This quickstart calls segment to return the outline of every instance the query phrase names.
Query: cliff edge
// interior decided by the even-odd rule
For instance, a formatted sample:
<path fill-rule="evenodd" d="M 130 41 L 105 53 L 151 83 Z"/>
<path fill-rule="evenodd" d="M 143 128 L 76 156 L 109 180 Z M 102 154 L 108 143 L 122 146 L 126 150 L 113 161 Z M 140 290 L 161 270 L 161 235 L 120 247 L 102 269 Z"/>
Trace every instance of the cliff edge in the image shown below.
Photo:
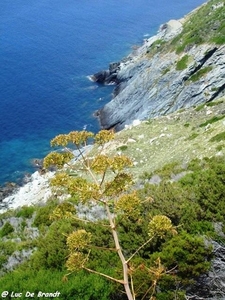
<path fill-rule="evenodd" d="M 114 91 L 113 99 L 96 113 L 102 128 L 120 130 L 136 119 L 143 120 L 170 113 L 182 108 L 188 108 L 202 103 L 206 103 L 223 96 L 225 92 L 225 30 L 224 26 L 225 22 L 225 3 L 217 0 L 211 0 L 194 11 L 181 20 L 172 20 L 160 27 L 158 34 L 144 41 L 144 44 L 127 57 L 116 63 L 111 63 L 108 70 L 101 71 L 93 75 L 92 79 L 100 83 L 113 83 L 116 85 Z"/>

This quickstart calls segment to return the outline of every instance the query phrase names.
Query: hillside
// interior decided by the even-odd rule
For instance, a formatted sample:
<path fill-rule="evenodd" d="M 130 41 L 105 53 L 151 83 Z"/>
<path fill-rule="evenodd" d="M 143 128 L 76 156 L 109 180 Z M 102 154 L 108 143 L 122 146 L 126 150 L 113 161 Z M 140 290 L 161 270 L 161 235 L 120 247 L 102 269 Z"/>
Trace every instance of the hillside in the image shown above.
<path fill-rule="evenodd" d="M 220 299 L 219 295 L 225 294 L 222 287 L 223 283 L 223 265 L 220 260 L 224 248 L 219 242 L 224 239 L 223 228 L 225 217 L 223 213 L 224 197 L 224 185 L 220 186 L 220 173 L 224 176 L 223 169 L 225 157 L 225 99 L 221 98 L 206 104 L 142 122 L 136 120 L 129 126 L 116 134 L 115 140 L 106 144 L 104 148 L 104 153 L 110 156 L 124 154 L 132 159 L 133 165 L 129 171 L 135 178 L 135 186 L 145 198 L 155 199 L 155 204 L 145 206 L 145 212 L 149 210 L 152 214 L 162 212 L 171 217 L 174 222 L 178 224 L 182 223 L 182 228 L 187 230 L 189 236 L 184 236 L 185 239 L 193 239 L 192 243 L 197 243 L 206 259 L 212 260 L 210 248 L 204 250 L 201 240 L 193 242 L 195 238 L 206 235 L 208 239 L 214 238 L 214 258 L 208 281 L 202 281 L 202 277 L 188 288 L 181 284 L 180 289 L 182 294 L 183 289 L 189 290 L 189 294 L 201 296 L 206 292 L 211 296 L 203 299 Z M 11 282 L 17 284 L 23 278 L 31 278 L 21 285 L 21 291 L 31 290 L 32 285 L 34 292 L 38 289 L 46 290 L 43 284 L 43 276 L 48 276 L 50 269 L 55 271 L 48 285 L 60 291 L 65 299 L 70 299 L 68 295 L 72 294 L 78 299 L 83 299 L 85 286 L 89 282 L 95 280 L 99 281 L 99 277 L 87 276 L 87 283 L 83 282 L 84 274 L 80 273 L 70 279 L 67 285 L 59 283 L 66 271 L 64 266 L 67 253 L 65 246 L 65 235 L 82 224 L 70 220 L 60 221 L 53 221 L 48 218 L 61 200 L 52 195 L 47 202 L 41 195 L 50 195 L 50 188 L 44 176 L 38 185 L 37 178 L 19 191 L 18 195 L 11 196 L 9 206 L 15 209 L 2 214 L 0 220 L 0 233 L 2 237 L 0 259 L 2 275 L 20 266 L 16 273 L 12 272 L 0 278 L 0 285 L 12 290 Z M 207 217 L 200 213 L 201 218 L 194 217 L 192 205 L 198 215 L 198 204 L 190 203 L 186 193 L 188 189 L 189 176 L 190 172 L 200 178 L 190 186 L 193 194 L 196 188 L 204 194 L 204 190 L 213 180 L 217 193 L 214 200 L 211 192 L 207 191 L 208 196 L 213 205 L 214 209 L 209 208 L 211 204 L 204 204 Z M 103 217 L 104 211 L 97 207 L 87 208 L 80 206 L 81 214 L 95 220 Z M 103 280 L 98 287 L 100 292 L 105 289 L 106 295 L 112 293 L 112 286 Z M 213 280 L 212 272 L 215 267 L 222 281 L 217 280 L 217 284 L 210 291 L 210 285 Z M 211 265 L 207 263 L 201 266 L 197 274 L 205 273 Z M 98 149 L 94 147 L 88 154 L 95 157 Z M 102 234 L 97 221 L 95 221 L 95 230 L 99 230 L 98 237 Z M 218 173 L 218 183 L 214 173 L 209 175 L 207 171 Z M 181 191 L 179 186 L 182 179 L 185 183 Z M 135 244 L 136 234 L 130 241 Z M 167 186 L 168 181 L 172 183 L 171 187 Z M 191 248 L 191 253 L 195 254 L 195 250 Z M 184 281 L 187 275 L 181 275 Z M 88 295 L 93 294 L 89 288 Z M 193 268 L 191 260 L 189 268 Z M 206 157 L 211 158 L 207 163 Z M 201 255 L 198 259 L 202 262 Z M 215 230 L 211 225 L 215 224 Z M 196 158 L 200 159 L 198 164 Z M 130 248 L 134 249 L 130 243 Z M 194 274 L 194 270 L 189 274 Z M 181 295 L 179 299 L 184 299 Z"/>
<path fill-rule="evenodd" d="M 157 35 L 145 41 L 144 45 L 142 46 L 120 62 L 110 64 L 109 70 L 103 71 L 93 75 L 93 79 L 101 83 L 116 83 L 114 98 L 96 113 L 102 127 L 107 129 L 112 128 L 119 130 L 136 119 L 142 120 L 170 113 L 179 109 L 191 107 L 203 103 L 209 102 L 224 95 L 225 85 L 225 50 L 224 41 L 225 7 L 223 1 L 211 0 L 199 8 L 182 19 L 177 21 L 173 20 L 161 26 Z"/>
<path fill-rule="evenodd" d="M 225 98 L 224 94 L 225 78 L 224 18 L 225 14 L 223 1 L 212 0 L 178 21 L 173 20 L 163 25 L 157 35 L 145 41 L 144 45 L 120 62 L 110 64 L 109 70 L 99 72 L 92 78 L 101 83 L 116 83 L 113 100 L 97 113 L 103 128 L 113 128 L 117 131 L 114 139 L 104 145 L 102 153 L 110 157 L 128 156 L 133 164 L 128 170 L 133 179 L 131 191 L 135 190 L 141 200 L 140 216 L 114 217 L 118 222 L 120 242 L 128 258 L 145 242 L 150 219 L 162 214 L 170 219 L 178 234 L 155 238 L 151 244 L 146 244 L 131 263 L 129 271 L 133 276 L 132 283 L 137 291 L 136 299 L 178 300 L 195 299 L 222 300 L 225 296 L 224 281 L 225 225 Z M 69 255 L 67 236 L 83 228 L 92 234 L 92 242 L 87 261 L 88 268 L 103 272 L 109 276 L 122 278 L 121 266 L 115 251 L 101 251 L 115 248 L 105 218 L 106 212 L 104 206 L 94 205 L 84 205 L 76 195 L 69 196 L 64 186 L 57 189 L 51 189 L 49 181 L 57 171 L 32 174 L 31 180 L 14 194 L 4 199 L 0 204 L 0 294 L 4 291 L 9 291 L 8 299 L 15 298 L 15 291 L 21 294 L 20 299 L 25 299 L 33 292 L 33 299 L 48 298 L 85 300 L 128 300 L 121 287 L 93 273 L 89 273 L 84 270 L 77 270 L 67 277 L 68 271 L 65 266 Z M 71 178 L 86 178 L 82 169 L 78 170 L 79 158 L 73 160 L 72 166 L 63 168 Z M 92 145 L 83 149 L 82 155 L 90 157 L 91 163 L 99 153 L 99 146 Z M 65 214 L 65 218 L 57 218 L 60 207 Z M 70 213 L 76 210 L 78 215 L 71 217 Z M 147 265 L 148 274 L 142 272 Z"/>

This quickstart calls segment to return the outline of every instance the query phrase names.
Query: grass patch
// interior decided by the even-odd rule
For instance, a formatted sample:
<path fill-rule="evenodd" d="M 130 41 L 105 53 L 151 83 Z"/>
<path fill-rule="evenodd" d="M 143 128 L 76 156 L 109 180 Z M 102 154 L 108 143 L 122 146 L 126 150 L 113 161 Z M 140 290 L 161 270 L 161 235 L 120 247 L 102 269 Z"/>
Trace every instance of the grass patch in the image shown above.
<path fill-rule="evenodd" d="M 168 68 L 164 69 L 162 73 L 162 75 L 163 75 L 167 74 L 170 70 L 169 66 Z"/>
<path fill-rule="evenodd" d="M 218 116 L 213 116 L 213 117 L 205 122 L 200 124 L 199 127 L 204 127 L 208 125 L 209 124 L 215 123 L 216 122 L 224 118 L 225 116 L 221 116 L 217 117 Z"/>
<path fill-rule="evenodd" d="M 176 70 L 183 70 L 187 68 L 188 61 L 189 57 L 190 56 L 186 55 L 184 56 L 177 62 L 176 66 Z"/>
<path fill-rule="evenodd" d="M 127 150 L 128 146 L 127 145 L 123 145 L 119 147 L 115 150 L 119 151 L 123 151 Z"/>
<path fill-rule="evenodd" d="M 8 222 L 6 222 L 3 226 L 1 230 L 0 231 L 0 237 L 3 237 L 8 235 L 13 232 L 14 232 L 14 229 L 12 225 Z"/>
<path fill-rule="evenodd" d="M 188 80 L 194 82 L 198 81 L 199 79 L 205 75 L 210 71 L 212 70 L 212 67 L 210 66 L 206 66 L 208 67 L 202 68 L 190 77 Z"/>
<path fill-rule="evenodd" d="M 24 206 L 17 212 L 16 217 L 31 218 L 33 214 L 35 211 L 35 207 L 31 206 Z"/>
<path fill-rule="evenodd" d="M 216 150 L 219 151 L 223 150 L 225 148 L 225 144 L 221 144 L 223 145 L 217 145 Z"/>
<path fill-rule="evenodd" d="M 190 135 L 186 140 L 192 140 L 196 138 L 199 134 L 198 133 L 194 133 Z"/>
<path fill-rule="evenodd" d="M 216 5 L 218 5 L 219 0 L 211 0 L 206 4 L 199 8 L 196 12 L 192 13 L 186 22 L 184 23 L 182 32 L 170 42 L 170 48 L 176 49 L 176 53 L 178 54 L 195 45 L 198 45 L 203 43 L 212 42 L 222 46 L 225 42 L 225 24 L 224 20 L 225 10 L 225 6 L 223 6 L 216 8 Z"/>
<path fill-rule="evenodd" d="M 204 103 L 202 104 L 201 104 L 195 108 L 195 112 L 196 110 L 197 112 L 201 110 L 205 107 L 205 103 Z"/>
<path fill-rule="evenodd" d="M 212 107 L 220 104 L 224 102 L 222 100 L 220 101 L 214 102 L 210 102 L 206 103 L 207 108 L 208 107 Z"/>
<path fill-rule="evenodd" d="M 225 131 L 223 132 L 222 132 L 216 135 L 209 140 L 212 142 L 217 142 L 224 141 L 225 139 Z"/>

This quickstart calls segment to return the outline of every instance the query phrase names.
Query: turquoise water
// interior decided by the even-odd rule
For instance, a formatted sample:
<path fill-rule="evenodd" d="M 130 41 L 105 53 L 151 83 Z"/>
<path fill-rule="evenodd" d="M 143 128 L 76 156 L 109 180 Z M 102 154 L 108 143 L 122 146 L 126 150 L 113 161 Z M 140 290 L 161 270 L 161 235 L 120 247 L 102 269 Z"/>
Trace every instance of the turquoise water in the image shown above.
<path fill-rule="evenodd" d="M 0 184 L 9 181 L 17 181 L 22 178 L 24 174 L 34 171 L 31 162 L 32 158 L 42 158 L 50 151 L 49 140 L 59 133 L 64 133 L 74 130 L 80 130 L 85 126 L 90 130 L 96 131 L 99 129 L 97 121 L 93 118 L 93 112 L 98 109 L 111 99 L 112 86 L 99 86 L 88 80 L 87 76 L 107 67 L 110 62 L 119 60 L 130 52 L 133 45 L 142 43 L 144 37 L 153 35 L 158 30 L 159 25 L 171 19 L 179 18 L 205 1 L 198 0 L 189 0 L 185 1 L 175 0 L 170 2 L 159 0 L 120 1 L 116 0 L 76 1 L 41 0 L 37 1 L 13 0 L 8 0 L 1 3 L 0 16 L 0 156 Z"/>

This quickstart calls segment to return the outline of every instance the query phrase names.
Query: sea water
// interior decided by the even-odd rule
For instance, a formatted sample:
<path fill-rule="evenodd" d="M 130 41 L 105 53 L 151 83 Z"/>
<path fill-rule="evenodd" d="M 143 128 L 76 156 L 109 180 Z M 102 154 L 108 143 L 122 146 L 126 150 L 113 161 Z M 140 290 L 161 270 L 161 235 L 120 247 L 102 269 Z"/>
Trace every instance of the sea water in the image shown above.
<path fill-rule="evenodd" d="M 70 0 L 63 1 L 55 0 L 9 0 L 5 1 L 1 0 L 0 5 L 0 184 L 9 181 L 17 181 L 26 174 L 34 171 L 31 161 L 35 158 L 43 158 L 50 150 L 49 142 L 55 135 L 85 128 L 96 132 L 99 128 L 97 121 L 93 116 L 94 111 L 100 108 L 111 99 L 112 86 L 100 86 L 88 80 L 88 76 L 102 69 L 106 69 L 111 62 L 120 60 L 131 52 L 133 46 L 142 44 L 144 38 L 154 35 L 157 31 L 160 25 L 171 19 L 176 19 L 180 18 L 204 2 L 203 0 L 175 0 L 171 1 L 159 0 L 106 0 L 84 1 Z"/>

